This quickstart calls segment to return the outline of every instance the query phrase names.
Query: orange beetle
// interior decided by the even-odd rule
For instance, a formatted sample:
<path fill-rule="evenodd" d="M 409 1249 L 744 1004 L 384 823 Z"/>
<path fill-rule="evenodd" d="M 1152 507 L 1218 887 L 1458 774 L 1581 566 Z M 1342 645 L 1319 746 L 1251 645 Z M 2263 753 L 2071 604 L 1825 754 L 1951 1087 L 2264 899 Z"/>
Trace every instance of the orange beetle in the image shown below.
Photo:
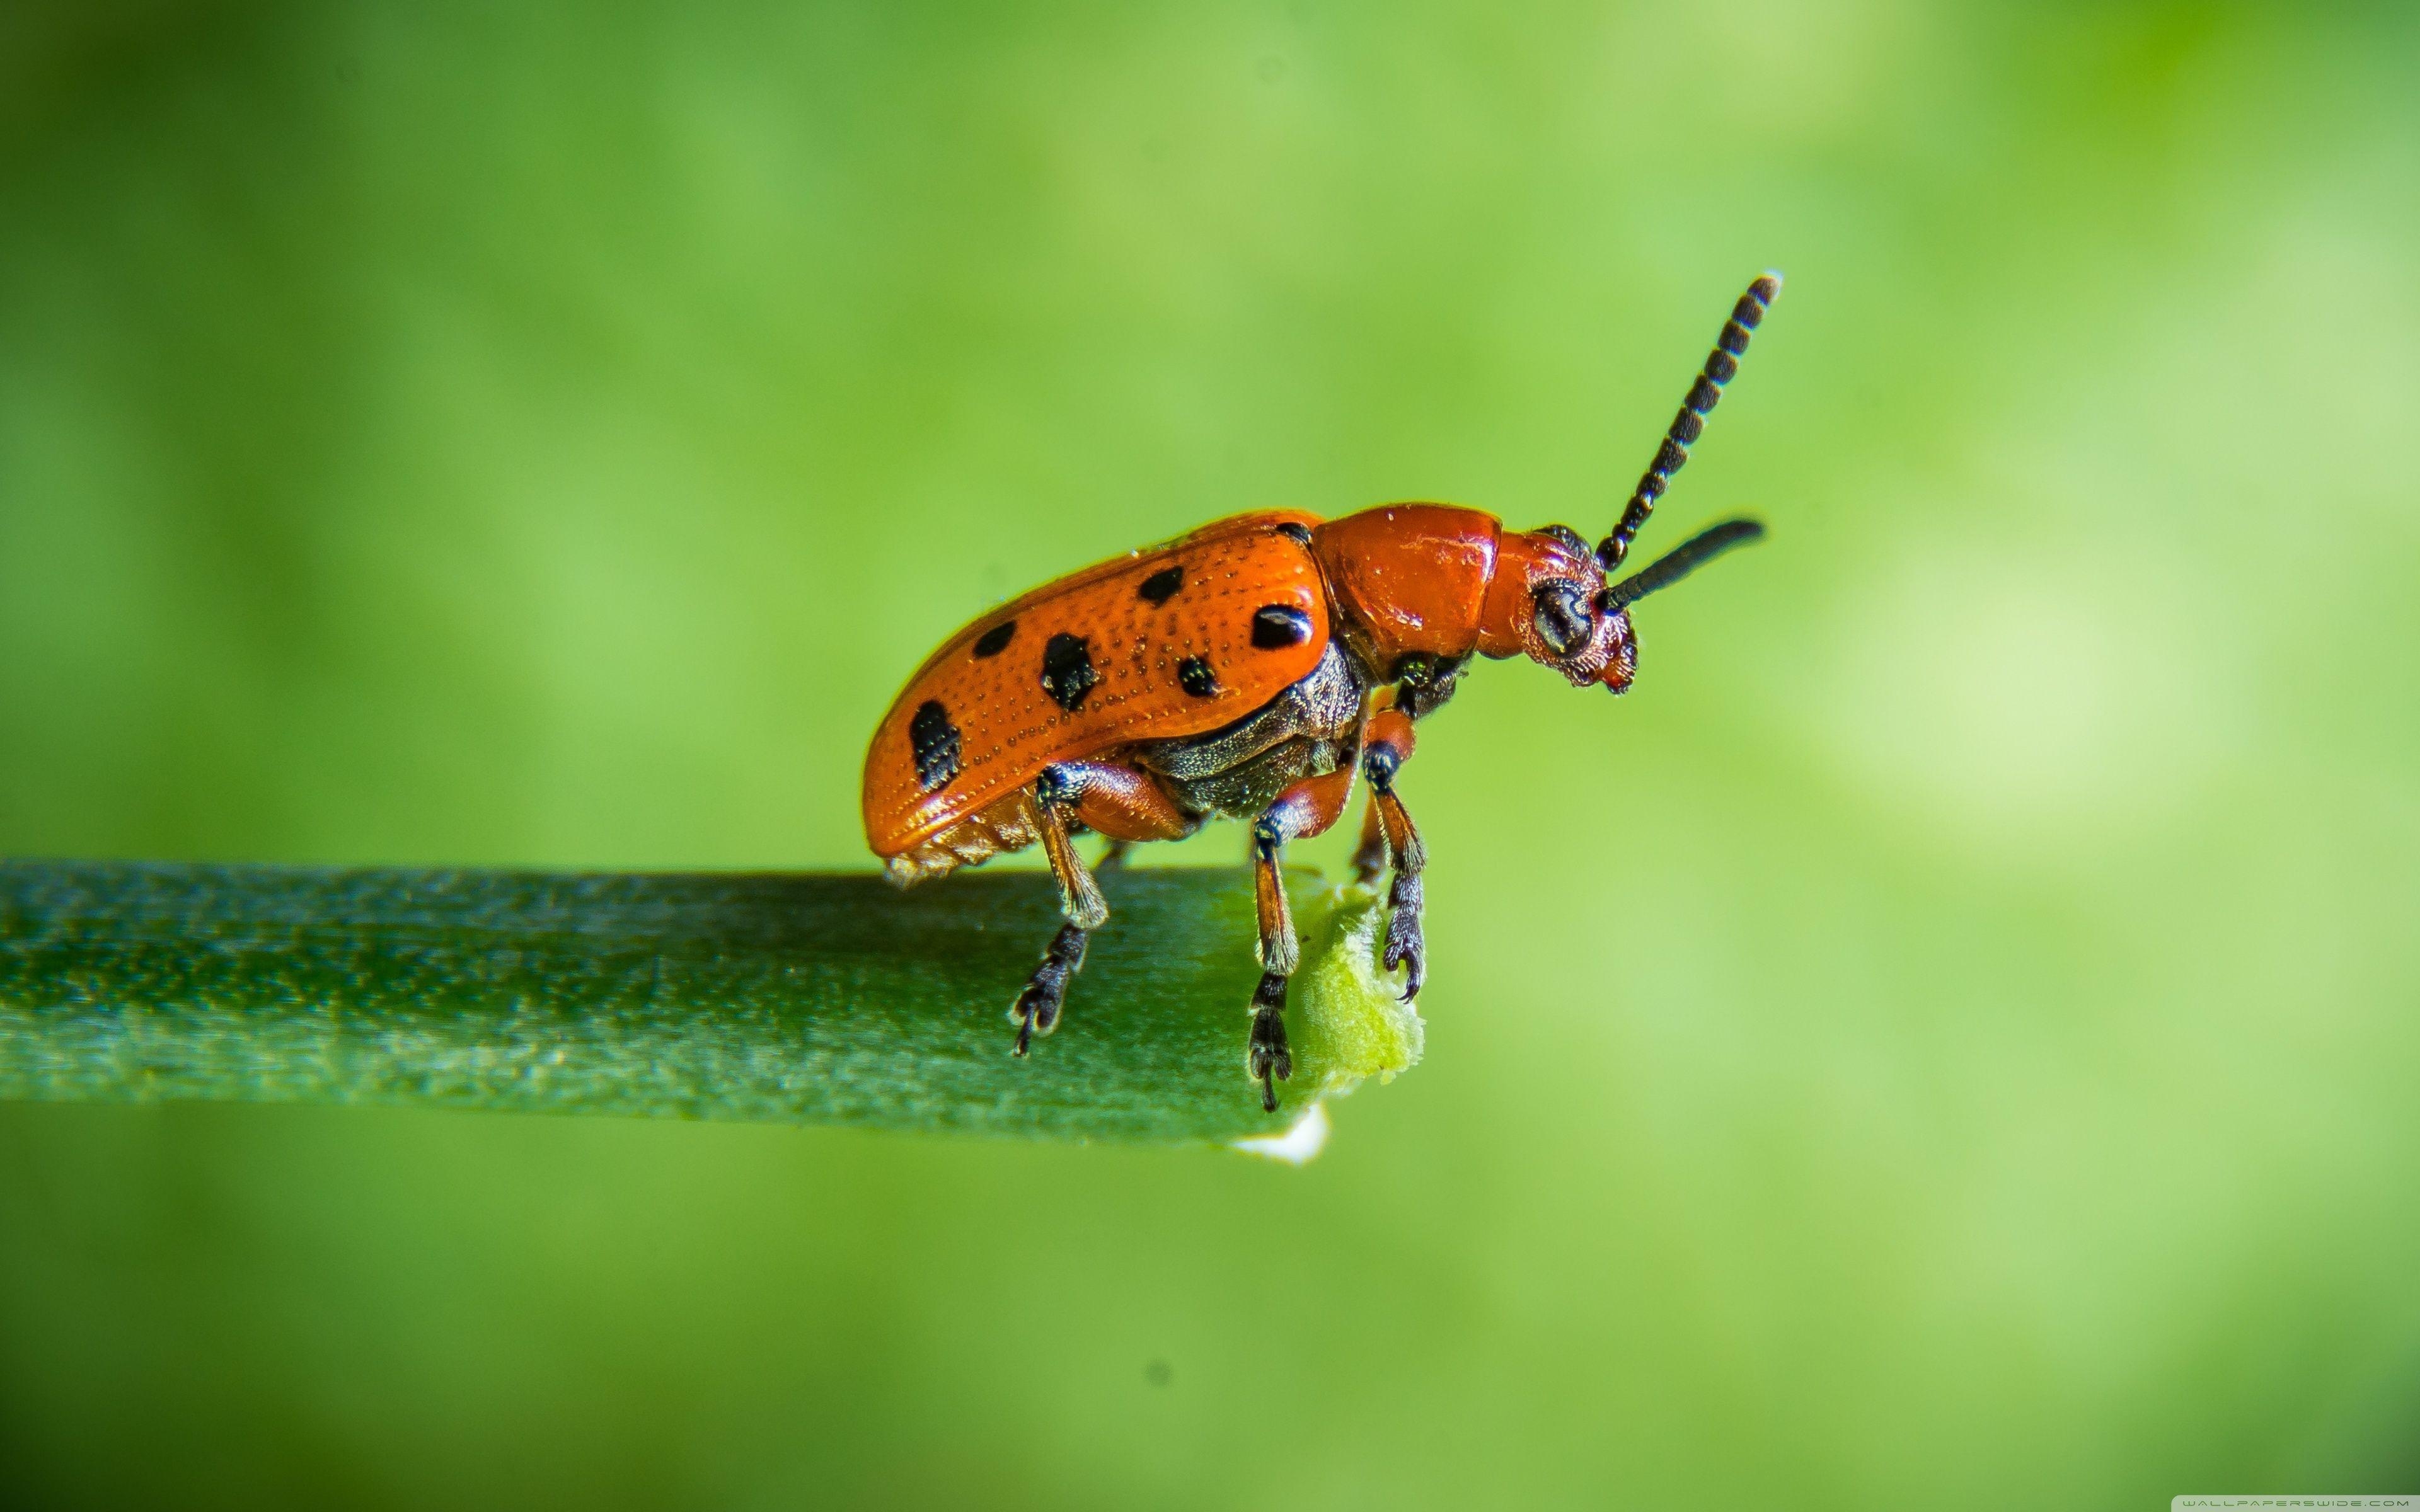
<path fill-rule="evenodd" d="M 1413 723 L 1449 700 L 1470 656 L 1529 656 L 1581 685 L 1625 691 L 1636 670 L 1629 606 L 1762 529 L 1736 518 L 1706 530 L 1637 575 L 1607 580 L 1700 431 L 1781 283 L 1768 272 L 1741 298 L 1613 532 L 1594 548 L 1563 525 L 1513 533 L 1483 511 L 1429 503 L 1384 505 L 1331 521 L 1292 510 L 1245 514 L 1061 579 L 985 614 L 948 640 L 913 674 L 876 731 L 866 757 L 861 804 L 869 845 L 903 887 L 1040 842 L 1060 887 L 1065 920 L 1011 1009 L 1016 1057 L 1055 1027 L 1068 982 L 1109 909 L 1070 837 L 1088 829 L 1108 839 L 1107 866 L 1131 842 L 1185 838 L 1214 814 L 1251 818 L 1262 974 L 1245 1062 L 1269 1111 L 1292 1065 L 1281 1014 L 1298 953 L 1278 863 L 1287 841 L 1325 833 L 1346 810 L 1358 772 L 1372 788 L 1355 869 L 1366 883 L 1393 861 L 1384 966 L 1404 968 L 1407 1000 L 1422 984 L 1421 841 L 1394 787 L 1413 747 Z"/>

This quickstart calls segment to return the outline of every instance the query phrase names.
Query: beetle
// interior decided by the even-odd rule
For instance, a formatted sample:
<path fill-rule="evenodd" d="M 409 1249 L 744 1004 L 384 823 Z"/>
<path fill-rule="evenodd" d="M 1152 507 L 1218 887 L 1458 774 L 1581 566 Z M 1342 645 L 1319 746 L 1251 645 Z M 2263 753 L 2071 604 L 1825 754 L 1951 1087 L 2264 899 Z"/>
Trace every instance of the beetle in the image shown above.
<path fill-rule="evenodd" d="M 1358 775 L 1370 788 L 1354 870 L 1369 885 L 1392 861 L 1383 965 L 1404 970 L 1403 997 L 1417 995 L 1427 967 L 1421 926 L 1424 846 L 1396 789 L 1419 721 L 1449 701 L 1472 657 L 1528 656 L 1582 686 L 1625 692 L 1637 672 L 1632 605 L 1763 531 L 1754 519 L 1732 518 L 1707 529 L 1640 572 L 1615 579 L 1632 542 L 1688 454 L 1781 285 L 1767 272 L 1740 298 L 1612 532 L 1593 548 L 1565 525 L 1517 533 L 1480 510 L 1420 501 L 1379 506 L 1331 520 L 1291 509 L 1242 514 L 1063 578 L 985 614 L 946 640 L 912 675 L 874 734 L 863 769 L 862 808 L 868 843 L 897 885 L 911 885 L 1040 843 L 1061 892 L 1063 922 L 1010 1009 L 1016 1057 L 1056 1028 L 1069 983 L 1109 910 L 1072 839 L 1087 829 L 1108 840 L 1107 867 L 1131 843 L 1186 838 L 1215 815 L 1249 819 L 1261 964 L 1245 1063 L 1268 1112 L 1292 1067 L 1282 1012 L 1299 955 L 1279 865 L 1285 844 L 1326 832 L 1347 811 Z"/>

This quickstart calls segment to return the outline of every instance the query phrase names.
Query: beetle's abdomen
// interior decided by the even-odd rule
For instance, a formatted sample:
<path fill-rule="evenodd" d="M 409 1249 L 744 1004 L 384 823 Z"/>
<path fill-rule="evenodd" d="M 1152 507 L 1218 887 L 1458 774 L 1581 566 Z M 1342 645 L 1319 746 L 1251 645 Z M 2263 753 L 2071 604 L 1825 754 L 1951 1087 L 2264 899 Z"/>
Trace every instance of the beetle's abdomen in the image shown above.
<path fill-rule="evenodd" d="M 1013 794 L 957 820 L 896 854 L 886 857 L 888 877 L 901 887 L 936 879 L 964 866 L 976 866 L 996 855 L 1012 853 L 1034 844 L 1039 838 L 1030 809 L 1020 794 Z"/>
<path fill-rule="evenodd" d="M 1218 730 L 1266 704 L 1316 669 L 1329 640 L 1328 609 L 1320 569 L 1306 543 L 1317 517 L 1290 512 L 1233 517 L 1158 548 L 1115 559 L 1035 591 L 979 619 L 948 640 L 911 679 L 876 732 L 864 766 L 863 814 L 869 845 L 884 858 L 900 856 L 1022 790 L 1052 762 L 1085 760 L 1123 747 Z"/>

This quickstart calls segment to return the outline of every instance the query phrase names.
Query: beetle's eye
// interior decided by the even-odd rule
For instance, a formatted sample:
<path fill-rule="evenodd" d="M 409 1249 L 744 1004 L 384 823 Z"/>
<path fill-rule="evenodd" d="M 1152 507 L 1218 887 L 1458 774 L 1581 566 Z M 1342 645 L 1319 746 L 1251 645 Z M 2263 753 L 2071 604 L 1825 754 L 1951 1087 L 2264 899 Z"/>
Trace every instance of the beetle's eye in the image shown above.
<path fill-rule="evenodd" d="M 1539 636 L 1557 657 L 1568 657 L 1587 644 L 1592 627 L 1586 596 L 1575 583 L 1559 579 L 1546 582 L 1534 591 L 1535 612 L 1534 623 Z"/>

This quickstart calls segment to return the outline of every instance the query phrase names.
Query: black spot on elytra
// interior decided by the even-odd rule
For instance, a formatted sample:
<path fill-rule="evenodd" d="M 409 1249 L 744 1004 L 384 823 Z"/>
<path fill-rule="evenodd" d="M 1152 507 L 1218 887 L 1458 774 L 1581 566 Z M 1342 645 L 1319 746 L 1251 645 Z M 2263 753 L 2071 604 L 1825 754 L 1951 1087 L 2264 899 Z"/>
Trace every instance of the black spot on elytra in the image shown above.
<path fill-rule="evenodd" d="M 1171 565 L 1143 580 L 1139 589 L 1140 596 L 1156 607 L 1163 605 L 1179 591 L 1183 584 L 1183 569 L 1181 565 Z"/>
<path fill-rule="evenodd" d="M 1000 625 L 985 632 L 973 643 L 972 654 L 977 658 L 987 658 L 999 655 L 1013 640 L 1017 625 L 1014 619 Z"/>
<path fill-rule="evenodd" d="M 1072 712 L 1078 709 L 1100 678 L 1091 660 L 1086 640 L 1079 637 L 1063 632 L 1052 636 L 1045 647 L 1040 676 L 1042 687 L 1063 709 Z"/>
<path fill-rule="evenodd" d="M 1312 635 L 1312 621 L 1308 613 L 1291 605 L 1267 605 L 1254 611 L 1250 636 L 1252 646 L 1264 650 L 1283 648 L 1302 644 Z"/>
<path fill-rule="evenodd" d="M 1178 681 L 1185 693 L 1196 698 L 1209 698 L 1219 690 L 1215 672 L 1207 659 L 1198 656 L 1186 658 L 1180 662 L 1178 669 Z"/>
<path fill-rule="evenodd" d="M 910 721 L 909 732 L 914 762 L 920 784 L 928 793 L 947 785 L 960 771 L 961 733 L 950 721 L 944 705 L 937 701 L 927 701 L 919 707 Z"/>
<path fill-rule="evenodd" d="M 1278 533 L 1281 533 L 1303 545 L 1310 545 L 1312 533 L 1309 528 L 1297 522 L 1285 522 L 1275 527 Z"/>

